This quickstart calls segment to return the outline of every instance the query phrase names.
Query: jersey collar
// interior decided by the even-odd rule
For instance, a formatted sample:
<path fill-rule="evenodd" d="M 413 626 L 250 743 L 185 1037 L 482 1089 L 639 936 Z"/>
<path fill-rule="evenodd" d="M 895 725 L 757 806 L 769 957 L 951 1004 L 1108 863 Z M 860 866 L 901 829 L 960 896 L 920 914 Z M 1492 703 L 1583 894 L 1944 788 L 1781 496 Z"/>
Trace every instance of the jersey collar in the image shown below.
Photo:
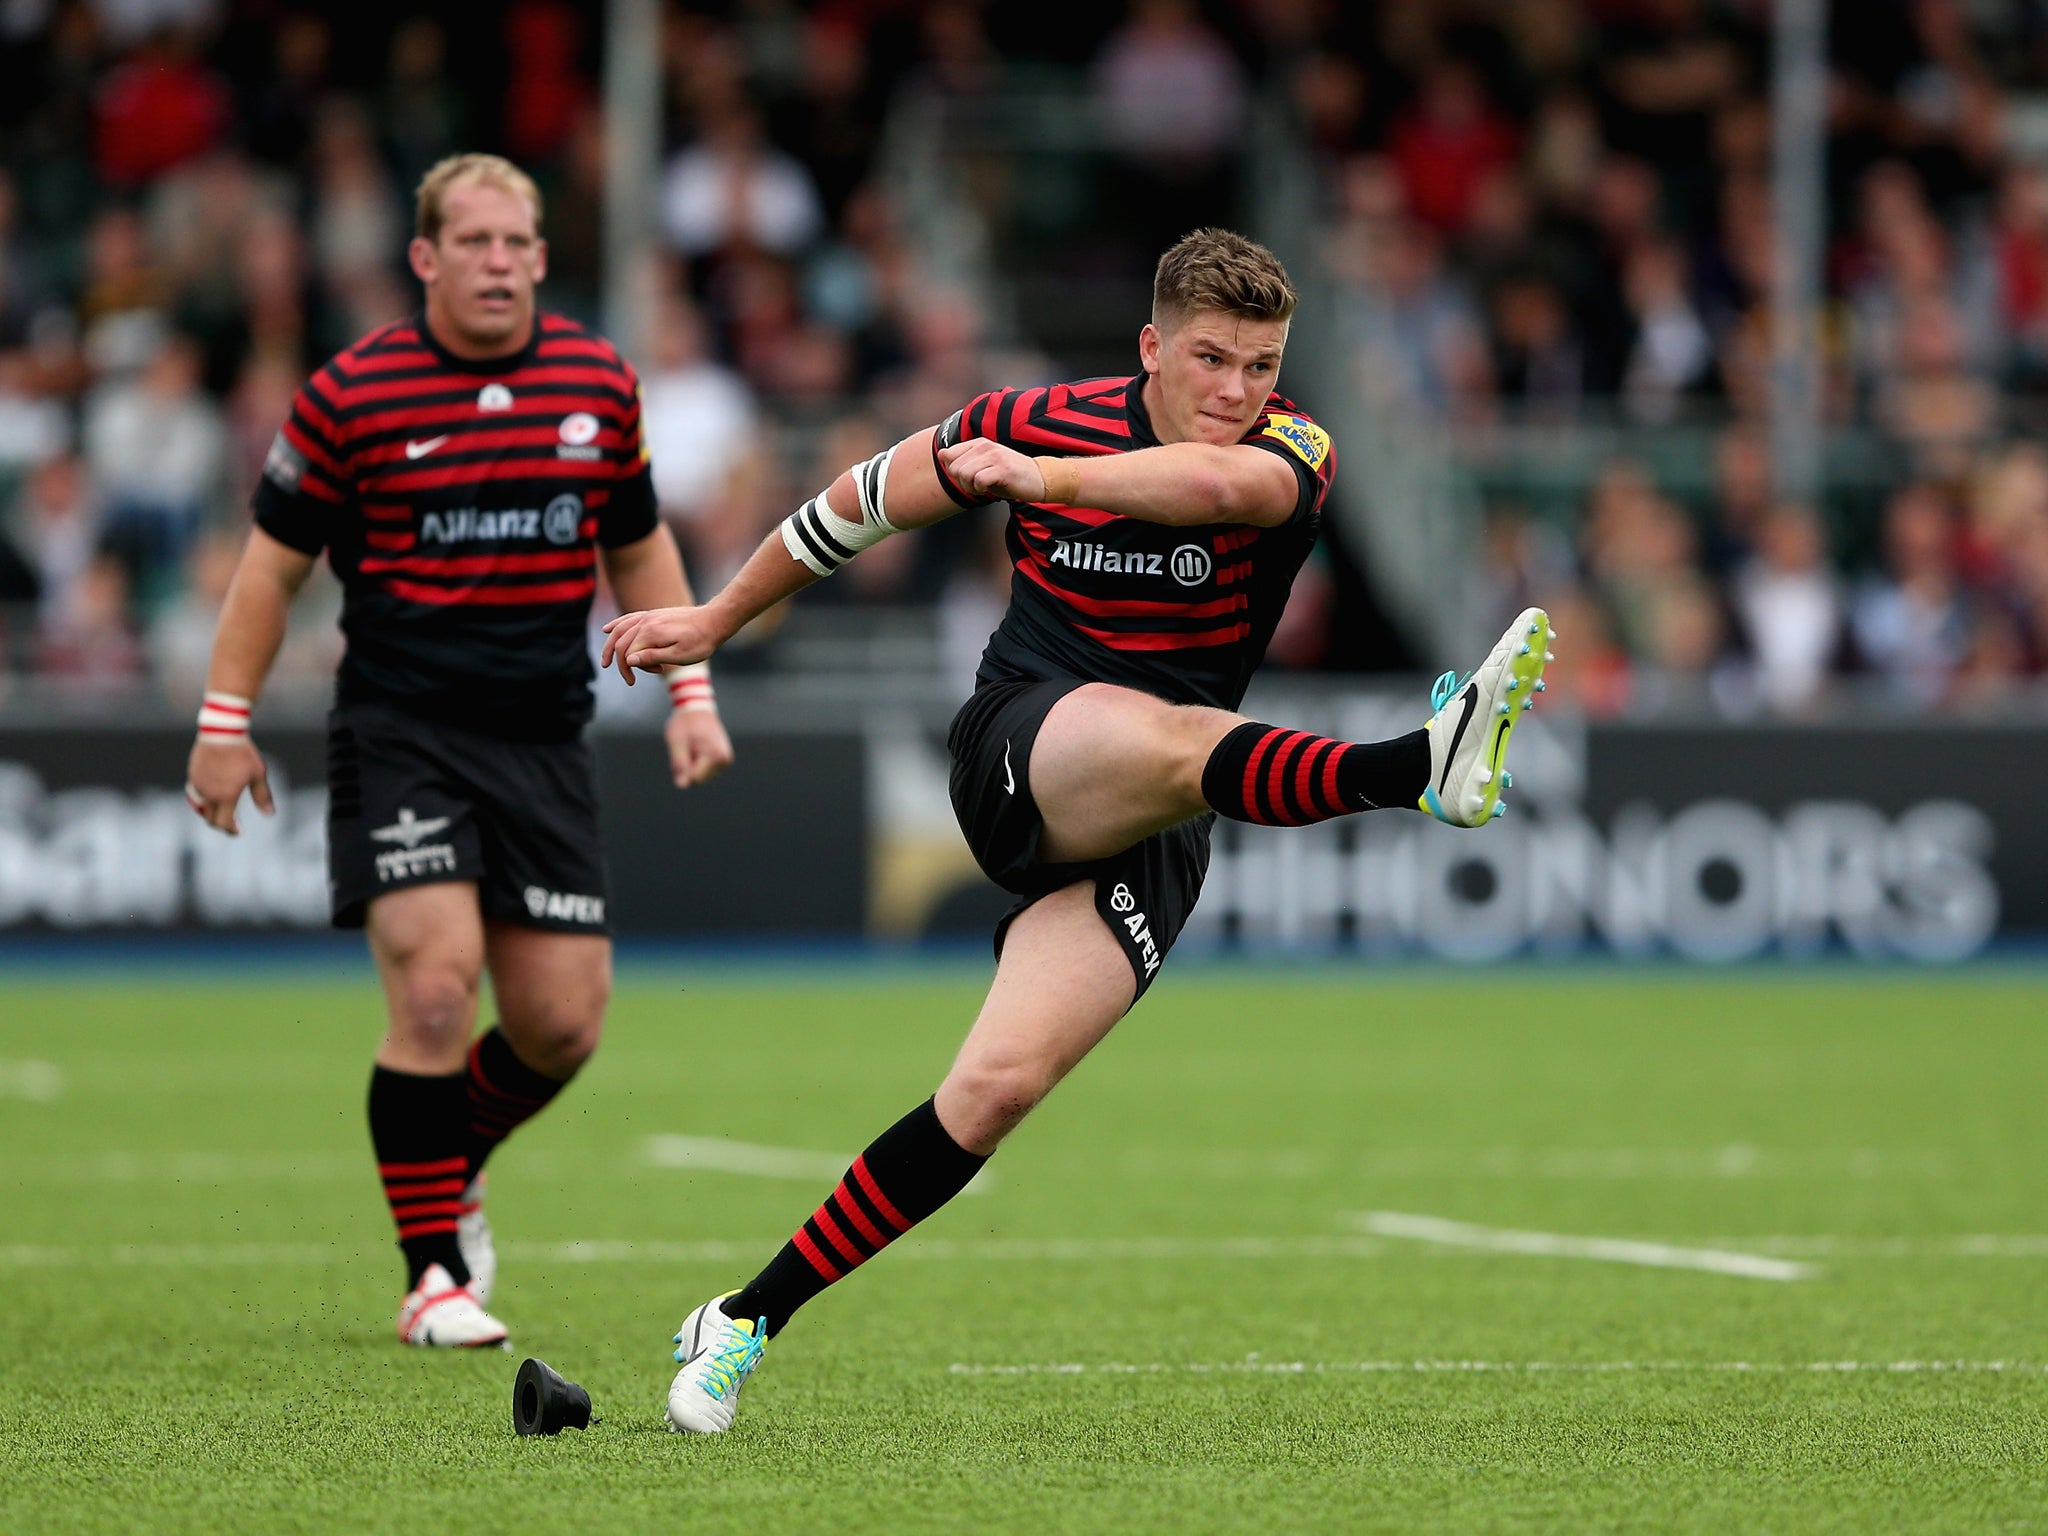
<path fill-rule="evenodd" d="M 1160 441 L 1150 420 L 1143 398 L 1144 387 L 1150 375 L 1142 371 L 1126 386 L 1125 395 L 1127 417 L 1133 442 L 1140 446 L 1158 446 Z"/>
<path fill-rule="evenodd" d="M 415 314 L 413 324 L 424 345 L 432 352 L 444 367 L 452 370 L 484 375 L 510 373 L 530 364 L 536 355 L 543 328 L 543 313 L 536 307 L 530 333 L 525 345 L 515 352 L 501 357 L 481 359 L 461 357 L 448 350 L 432 332 L 423 310 Z"/>

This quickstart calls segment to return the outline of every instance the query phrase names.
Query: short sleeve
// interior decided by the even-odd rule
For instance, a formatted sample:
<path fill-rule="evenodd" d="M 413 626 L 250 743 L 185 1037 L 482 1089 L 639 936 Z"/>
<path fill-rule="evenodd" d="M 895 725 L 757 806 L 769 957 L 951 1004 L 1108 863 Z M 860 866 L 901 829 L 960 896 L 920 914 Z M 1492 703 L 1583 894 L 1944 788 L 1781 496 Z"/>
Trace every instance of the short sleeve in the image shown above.
<path fill-rule="evenodd" d="M 1328 432 L 1306 415 L 1284 410 L 1269 410 L 1242 444 L 1270 452 L 1284 459 L 1295 472 L 1299 489 L 1293 520 L 1299 520 L 1319 512 L 1334 478 L 1335 460 L 1334 446 Z"/>
<path fill-rule="evenodd" d="M 629 366 L 625 371 L 631 388 L 630 402 L 621 416 L 618 443 L 612 457 L 615 474 L 615 487 L 600 513 L 597 540 L 605 548 L 620 548 L 650 536 L 658 522 L 658 503 L 651 472 L 651 453 L 646 440 L 639 383 Z"/>
<path fill-rule="evenodd" d="M 1011 390 L 998 390 L 983 394 L 949 417 L 935 429 L 933 440 L 933 461 L 938 480 L 948 497 L 959 507 L 970 508 L 991 505 L 1003 498 L 978 497 L 964 490 L 950 476 L 938 456 L 941 449 L 952 447 L 973 438 L 982 438 L 1013 446 L 1003 434 L 1000 424 L 1009 417 L 1005 403 L 1018 392 Z"/>
<path fill-rule="evenodd" d="M 255 522 L 269 536 L 308 556 L 317 555 L 333 540 L 337 518 L 352 498 L 337 424 L 317 375 L 300 387 L 288 416 L 269 448 L 252 500 Z"/>

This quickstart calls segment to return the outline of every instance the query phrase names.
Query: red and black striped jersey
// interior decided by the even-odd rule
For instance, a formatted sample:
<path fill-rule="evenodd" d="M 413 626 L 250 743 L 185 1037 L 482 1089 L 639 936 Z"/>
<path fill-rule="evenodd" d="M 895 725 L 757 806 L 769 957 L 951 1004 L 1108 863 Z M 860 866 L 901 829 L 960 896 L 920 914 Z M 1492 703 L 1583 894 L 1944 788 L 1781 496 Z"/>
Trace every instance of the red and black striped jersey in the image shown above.
<path fill-rule="evenodd" d="M 368 697 L 500 735 L 541 740 L 573 735 L 592 713 L 587 618 L 596 583 L 597 550 L 636 542 L 652 533 L 657 521 L 634 372 L 607 341 L 570 319 L 541 313 L 526 348 L 505 358 L 472 361 L 449 354 L 419 318 L 384 326 L 343 351 L 306 380 L 269 454 L 253 500 L 257 524 L 274 538 L 309 555 L 325 550 L 345 589 L 342 625 L 347 643 L 338 690 L 344 699 Z"/>
<path fill-rule="evenodd" d="M 1131 686 L 1172 701 L 1237 708 L 1281 617 L 1296 574 L 1316 541 L 1322 505 L 1334 475 L 1335 453 L 1327 433 L 1289 400 L 1275 394 L 1240 442 L 1276 453 L 1295 470 L 1300 491 L 1292 519 L 1274 528 L 1240 524 L 1172 526 L 1080 507 L 1011 503 L 1006 538 L 1014 570 L 1009 608 L 983 655 L 980 679 L 1073 677 Z M 939 427 L 934 450 L 978 436 L 1038 456 L 1097 456 L 1131 451 L 1159 444 L 1143 402 L 1144 374 L 983 394 Z M 972 503 L 948 482 L 956 501 Z"/>

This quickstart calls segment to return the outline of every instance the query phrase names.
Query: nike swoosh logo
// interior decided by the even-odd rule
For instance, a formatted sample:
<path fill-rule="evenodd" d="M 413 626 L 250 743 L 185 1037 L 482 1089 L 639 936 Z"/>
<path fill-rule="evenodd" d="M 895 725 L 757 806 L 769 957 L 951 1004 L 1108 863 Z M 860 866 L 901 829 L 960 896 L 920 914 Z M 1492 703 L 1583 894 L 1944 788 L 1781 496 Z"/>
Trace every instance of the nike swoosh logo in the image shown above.
<path fill-rule="evenodd" d="M 1437 787 L 1440 795 L 1445 791 L 1449 773 L 1461 740 L 1475 711 L 1478 695 L 1476 682 L 1467 686 L 1463 713 L 1446 752 L 1444 772 Z"/>
<path fill-rule="evenodd" d="M 1010 762 L 1010 742 L 1006 741 L 1004 760 L 1004 765 L 1006 782 L 1005 786 L 1006 792 L 1014 795 L 1015 784 Z"/>
<path fill-rule="evenodd" d="M 405 455 L 410 460 L 415 460 L 431 452 L 449 439 L 447 434 L 422 441 L 408 441 L 405 446 Z"/>

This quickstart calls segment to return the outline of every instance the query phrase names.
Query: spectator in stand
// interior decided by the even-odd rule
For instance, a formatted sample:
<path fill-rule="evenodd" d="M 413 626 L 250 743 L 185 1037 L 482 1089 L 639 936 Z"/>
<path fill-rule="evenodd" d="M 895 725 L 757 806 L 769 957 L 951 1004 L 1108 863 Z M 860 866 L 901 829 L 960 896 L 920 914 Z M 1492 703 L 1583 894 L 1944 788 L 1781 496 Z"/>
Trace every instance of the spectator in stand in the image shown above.
<path fill-rule="evenodd" d="M 801 92 L 785 110 L 780 141 L 792 145 L 816 184 L 827 223 L 838 224 L 855 192 L 869 181 L 887 112 L 873 89 L 868 41 L 862 27 L 851 18 L 827 10 L 803 22 Z"/>
<path fill-rule="evenodd" d="M 231 124 L 233 101 L 224 81 L 199 59 L 197 34 L 177 27 L 153 33 L 135 53 L 108 73 L 95 96 L 95 162 L 103 184 L 128 191 L 144 185 L 175 166 L 204 154 L 223 138 Z"/>
<path fill-rule="evenodd" d="M 0 350 L 0 473 L 43 460 L 68 448 L 71 436 L 70 416 L 61 400 L 51 392 L 39 389 L 33 362 L 25 350 Z"/>
<path fill-rule="evenodd" d="M 1566 298 L 1555 283 L 1537 271 L 1526 271 L 1503 282 L 1493 296 L 1495 390 L 1503 400 L 1517 402 L 1533 418 L 1557 421 L 1575 414 L 1586 392 L 1588 360 L 1583 342 L 1574 329 Z"/>
<path fill-rule="evenodd" d="M 227 435 L 219 408 L 200 389 L 200 349 L 189 337 L 174 334 L 137 378 L 104 385 L 87 402 L 84 433 L 86 457 L 105 501 L 105 538 L 122 559 L 147 601 L 161 598 L 163 584 L 176 570 L 202 522 L 222 501 Z"/>
<path fill-rule="evenodd" d="M 1413 105 L 1395 121 L 1387 149 L 1401 176 L 1409 208 L 1419 220 L 1441 234 L 1454 235 L 1466 227 L 1475 195 L 1490 176 L 1515 161 L 1521 137 L 1513 124 L 1493 109 L 1478 71 L 1464 61 L 1449 58 L 1430 66 L 1420 85 Z"/>
<path fill-rule="evenodd" d="M 86 364 L 98 374 L 133 372 L 143 366 L 158 348 L 169 327 L 170 283 L 149 257 L 142 220 L 133 208 L 117 205 L 104 208 L 93 219 L 86 238 L 86 271 L 78 308 L 80 338 Z"/>
<path fill-rule="evenodd" d="M 1704 542 L 1704 563 L 1710 574 L 1724 583 L 1754 552 L 1760 529 L 1773 504 L 1772 465 L 1768 438 L 1760 425 L 1745 423 L 1726 427 L 1716 441 L 1714 451 L 1712 512 Z"/>
<path fill-rule="evenodd" d="M 2048 391 L 2048 166 L 2030 163 L 2009 167 L 2001 185 L 1993 242 L 1998 284 L 1998 323 L 2006 342 L 2006 374 L 2012 385 L 2034 396 Z"/>
<path fill-rule="evenodd" d="M 378 114 L 395 178 L 402 188 L 414 188 L 427 169 L 456 151 L 467 137 L 467 116 L 462 98 L 446 76 L 447 41 L 442 22 L 429 14 L 416 14 L 401 22 L 391 35 L 386 82 Z"/>
<path fill-rule="evenodd" d="M 1352 371 L 1365 397 L 1381 408 L 1424 419 L 1446 415 L 1470 418 L 1493 391 L 1478 308 L 1464 284 L 1443 266 L 1440 237 L 1420 224 L 1400 219 L 1360 256 L 1356 281 L 1343 292 L 1333 319 L 1353 360 Z"/>
<path fill-rule="evenodd" d="M 663 175 L 660 207 L 663 232 L 673 248 L 694 261 L 731 248 L 749 249 L 783 257 L 801 255 L 824 233 L 822 210 L 816 189 L 805 167 L 767 142 L 758 108 L 739 100 L 726 110 L 706 115 L 697 142 L 672 157 Z"/>
<path fill-rule="evenodd" d="M 117 703 L 131 699 L 144 677 L 144 655 L 134 624 L 131 603 L 131 586 L 126 566 L 111 554 L 99 554 L 89 560 L 60 605 L 45 603 L 39 643 L 38 668 L 44 675 L 62 684 L 68 702 Z"/>
<path fill-rule="evenodd" d="M 1681 600 L 1699 580 L 1695 529 L 1688 515 L 1660 493 L 1644 467 L 1624 459 L 1608 464 L 1596 485 L 1582 532 L 1584 565 L 1593 595 L 1601 601 L 1611 619 L 1611 630 L 1631 658 L 1643 661 L 1657 656 L 1666 627 L 1664 609 L 1675 600 Z"/>
<path fill-rule="evenodd" d="M 407 227 L 403 204 L 377 150 L 373 119 L 358 101 L 333 97 L 317 114 L 312 149 L 312 215 L 307 233 L 313 271 L 348 319 L 338 327 L 353 336 L 363 334 L 382 318 L 390 318 L 396 283 L 390 252 L 404 247 Z"/>
<path fill-rule="evenodd" d="M 1205 22 L 1192 0 L 1133 0 L 1128 20 L 1106 39 L 1091 69 L 1091 88 L 1107 144 L 1118 163 L 1119 221 L 1146 252 L 1162 249 L 1196 226 L 1233 222 L 1235 201 L 1232 183 L 1248 108 L 1244 70 L 1224 40 Z"/>
<path fill-rule="evenodd" d="M 1858 655 L 1900 703 L 1925 710 L 1945 702 L 1973 646 L 1975 623 L 1955 560 L 1956 520 L 1941 489 L 1924 483 L 1904 487 L 1890 499 L 1885 518 L 1885 571 L 1865 582 L 1853 597 L 1849 613 L 1850 630 Z"/>
<path fill-rule="evenodd" d="M 1818 520 L 1808 508 L 1790 504 L 1777 506 L 1761 525 L 1756 555 L 1736 574 L 1732 595 L 1751 658 L 1751 685 L 1755 698 L 1774 713 L 1793 715 L 1808 711 L 1819 701 L 1842 641 L 1842 604 L 1838 579 L 1829 564 L 1826 542 Z"/>
<path fill-rule="evenodd" d="M 1988 380 L 1970 370 L 1960 317 L 1943 296 L 1930 294 L 1909 306 L 1901 316 L 1898 371 L 1884 380 L 1873 408 L 1877 420 L 1904 447 L 1916 475 L 1960 482 L 1976 449 L 1999 425 L 2000 403 Z"/>
<path fill-rule="evenodd" d="M 1634 322 L 1635 336 L 1621 388 L 1629 412 L 1637 421 L 1659 424 L 1675 420 L 1684 402 L 1710 374 L 1713 360 L 1712 340 L 1690 297 L 1683 254 L 1674 242 L 1660 239 L 1643 242 L 1631 253 L 1625 271 L 1625 294 Z"/>
<path fill-rule="evenodd" d="M 55 454 L 34 467 L 25 479 L 12 517 L 13 541 L 35 573 L 40 596 L 39 614 L 46 619 L 71 608 L 78 583 L 98 548 L 101 532 L 99 511 L 82 461 L 69 451 Z"/>
<path fill-rule="evenodd" d="M 757 434 L 758 411 L 751 392 L 740 377 L 711 357 L 703 320 L 687 300 L 667 292 L 658 301 L 649 340 L 648 366 L 642 382 L 642 417 L 660 510 L 683 545 L 692 568 L 699 568 L 692 525 L 711 512 L 737 462 L 750 451 Z"/>
<path fill-rule="evenodd" d="M 508 77 L 505 95 L 505 142 L 508 153 L 518 162 L 545 161 L 555 156 L 591 103 L 590 81 L 578 70 L 586 23 L 585 13 L 565 0 L 518 0 L 506 10 L 503 25 Z"/>

